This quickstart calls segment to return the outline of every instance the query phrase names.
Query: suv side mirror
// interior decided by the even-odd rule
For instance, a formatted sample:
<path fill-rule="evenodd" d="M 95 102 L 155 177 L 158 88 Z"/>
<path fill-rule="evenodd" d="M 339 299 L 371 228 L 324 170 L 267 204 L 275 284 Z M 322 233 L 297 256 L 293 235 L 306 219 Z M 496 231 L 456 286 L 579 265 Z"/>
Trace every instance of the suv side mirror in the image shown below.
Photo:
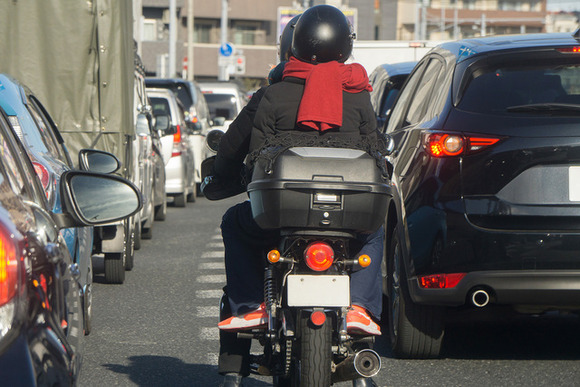
<path fill-rule="evenodd" d="M 170 127 L 170 116 L 168 115 L 156 115 L 155 129 L 159 131 L 164 132 L 168 131 Z"/>

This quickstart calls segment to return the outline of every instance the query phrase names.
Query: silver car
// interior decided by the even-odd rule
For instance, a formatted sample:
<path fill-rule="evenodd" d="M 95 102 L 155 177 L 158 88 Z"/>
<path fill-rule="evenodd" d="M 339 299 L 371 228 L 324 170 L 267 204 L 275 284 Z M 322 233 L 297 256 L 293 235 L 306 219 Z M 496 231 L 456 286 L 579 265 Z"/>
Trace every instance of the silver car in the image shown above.
<path fill-rule="evenodd" d="M 184 107 L 178 102 L 174 93 L 167 89 L 147 88 L 147 92 L 151 102 L 153 114 L 156 120 L 155 128 L 159 130 L 166 175 L 166 195 L 173 198 L 174 205 L 178 207 L 185 207 L 187 201 L 191 202 L 195 201 L 196 189 L 194 174 L 194 154 L 191 144 L 192 131 L 185 123 Z"/>

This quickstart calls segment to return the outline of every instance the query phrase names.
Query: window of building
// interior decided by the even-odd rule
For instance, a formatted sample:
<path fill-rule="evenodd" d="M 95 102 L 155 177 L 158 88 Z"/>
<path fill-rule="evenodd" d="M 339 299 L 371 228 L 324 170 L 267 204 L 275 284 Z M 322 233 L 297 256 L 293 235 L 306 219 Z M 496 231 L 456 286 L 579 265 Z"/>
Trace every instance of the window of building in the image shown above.
<path fill-rule="evenodd" d="M 260 31 L 260 24 L 257 22 L 254 23 L 250 22 L 234 22 L 232 26 L 232 33 L 233 43 L 239 45 L 255 45 L 257 36 Z"/>
<path fill-rule="evenodd" d="M 156 41 L 157 39 L 157 23 L 155 19 L 144 19 L 142 27 L 142 40 L 145 41 Z"/>
<path fill-rule="evenodd" d="M 463 0 L 463 7 L 464 9 L 468 9 L 472 10 L 476 9 L 476 0 Z"/>
<path fill-rule="evenodd" d="M 212 43 L 211 36 L 212 24 L 210 23 L 199 22 L 196 20 L 194 27 L 194 42 L 199 43 Z"/>

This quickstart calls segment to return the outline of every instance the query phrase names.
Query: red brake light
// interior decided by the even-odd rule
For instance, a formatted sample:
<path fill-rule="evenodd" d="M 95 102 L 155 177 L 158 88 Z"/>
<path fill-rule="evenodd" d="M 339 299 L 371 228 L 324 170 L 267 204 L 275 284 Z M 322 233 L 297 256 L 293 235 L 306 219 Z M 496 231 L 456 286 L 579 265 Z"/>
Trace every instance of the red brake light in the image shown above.
<path fill-rule="evenodd" d="M 575 47 L 559 48 L 556 50 L 560 52 L 563 53 L 565 53 L 580 54 L 580 46 L 573 46 Z"/>
<path fill-rule="evenodd" d="M 454 288 L 464 277 L 467 273 L 453 273 L 447 274 L 437 274 L 419 277 L 419 283 L 422 288 L 433 289 L 443 289 Z"/>
<path fill-rule="evenodd" d="M 21 258 L 20 250 L 12 234 L 3 227 L 0 227 L 0 306 L 4 305 L 10 301 L 15 295 L 18 289 L 19 267 L 19 261 Z"/>
<path fill-rule="evenodd" d="M 37 175 L 41 182 L 43 189 L 47 192 L 49 185 L 49 173 L 47 169 L 41 164 L 37 162 L 33 162 L 34 169 Z"/>
<path fill-rule="evenodd" d="M 181 155 L 181 151 L 179 147 L 180 144 L 182 139 L 181 134 L 181 130 L 179 125 L 176 125 L 176 131 L 173 135 L 173 142 L 174 146 L 173 147 L 172 155 L 171 157 L 179 156 Z"/>
<path fill-rule="evenodd" d="M 478 151 L 495 144 L 500 140 L 499 138 L 466 136 L 458 134 L 436 133 L 428 133 L 426 136 L 426 149 L 431 156 L 438 157 L 443 157 L 458 156 L 464 154 L 469 154 Z"/>
<path fill-rule="evenodd" d="M 305 261 L 309 268 L 315 271 L 323 271 L 328 269 L 332 265 L 334 258 L 334 253 L 332 248 L 328 244 L 320 242 L 315 242 L 308 246 L 305 252 Z"/>

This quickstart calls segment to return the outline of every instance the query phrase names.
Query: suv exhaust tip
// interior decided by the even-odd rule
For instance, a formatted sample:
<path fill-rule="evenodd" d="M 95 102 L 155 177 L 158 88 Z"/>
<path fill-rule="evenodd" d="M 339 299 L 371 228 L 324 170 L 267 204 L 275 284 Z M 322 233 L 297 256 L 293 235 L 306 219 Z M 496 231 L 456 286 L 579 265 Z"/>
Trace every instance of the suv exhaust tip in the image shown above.
<path fill-rule="evenodd" d="M 475 290 L 472 294 L 471 299 L 473 305 L 480 308 L 484 307 L 488 304 L 490 300 L 490 296 L 488 292 L 487 291 L 482 289 L 477 289 L 479 290 Z"/>

